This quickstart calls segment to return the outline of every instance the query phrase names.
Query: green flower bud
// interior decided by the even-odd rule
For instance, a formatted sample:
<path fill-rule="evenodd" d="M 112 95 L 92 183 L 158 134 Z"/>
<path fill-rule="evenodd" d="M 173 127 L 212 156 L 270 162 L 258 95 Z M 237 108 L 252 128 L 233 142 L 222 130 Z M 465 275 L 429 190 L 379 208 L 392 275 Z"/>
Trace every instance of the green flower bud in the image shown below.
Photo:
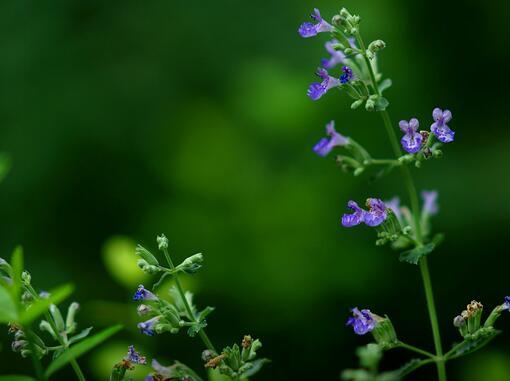
<path fill-rule="evenodd" d="M 369 44 L 368 49 L 370 52 L 375 53 L 385 48 L 386 46 L 385 42 L 381 40 L 375 40 Z"/>
<path fill-rule="evenodd" d="M 77 302 L 72 302 L 68 308 L 68 309 L 66 317 L 66 330 L 67 334 L 69 334 L 73 333 L 76 329 L 77 324 L 75 322 L 75 316 L 77 311 L 79 310 L 80 306 Z"/>
<path fill-rule="evenodd" d="M 393 325 L 388 317 L 384 317 L 384 318 L 374 314 L 374 317 L 377 323 L 375 327 L 372 332 L 374 338 L 377 343 L 383 348 L 390 348 L 394 346 L 397 342 L 397 336 Z"/>
<path fill-rule="evenodd" d="M 201 253 L 197 253 L 187 258 L 180 264 L 176 267 L 176 270 L 181 271 L 183 271 L 187 273 L 194 273 L 200 269 L 202 265 L 203 261 L 203 256 Z"/>
<path fill-rule="evenodd" d="M 364 100 L 365 99 L 359 99 L 352 103 L 350 107 L 354 110 L 355 109 L 356 109 L 363 104 Z"/>
<path fill-rule="evenodd" d="M 375 107 L 375 101 L 373 99 L 369 99 L 366 101 L 365 108 L 368 111 L 374 111 Z"/>
<path fill-rule="evenodd" d="M 59 309 L 56 305 L 52 304 L 51 306 L 50 304 L 50 312 L 52 316 L 59 334 L 65 331 L 65 324 L 63 318 Z"/>
<path fill-rule="evenodd" d="M 493 310 L 485 322 L 484 325 L 485 328 L 493 327 L 495 323 L 502 313 L 506 309 L 504 304 L 496 307 Z"/>
<path fill-rule="evenodd" d="M 163 234 L 159 236 L 158 235 L 157 240 L 159 250 L 163 250 L 168 248 L 168 241 L 167 237 Z"/>
<path fill-rule="evenodd" d="M 21 278 L 24 284 L 28 286 L 29 285 L 31 284 L 31 276 L 29 272 L 27 271 L 23 271 L 21 275 Z"/>

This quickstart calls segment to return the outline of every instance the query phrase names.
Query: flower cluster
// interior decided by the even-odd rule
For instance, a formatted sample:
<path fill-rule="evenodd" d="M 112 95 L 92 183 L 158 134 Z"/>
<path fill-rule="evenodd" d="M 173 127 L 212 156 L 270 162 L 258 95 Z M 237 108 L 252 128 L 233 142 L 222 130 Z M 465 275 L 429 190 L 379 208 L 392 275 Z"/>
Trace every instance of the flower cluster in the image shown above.
<path fill-rule="evenodd" d="M 347 205 L 354 213 L 348 214 L 343 214 L 341 223 L 345 227 L 352 227 L 364 223 L 368 226 L 375 227 L 383 223 L 386 219 L 388 215 L 386 206 L 382 200 L 374 198 L 367 198 L 366 204 L 369 210 L 367 211 L 359 207 L 359 205 L 354 201 L 349 201 Z"/>

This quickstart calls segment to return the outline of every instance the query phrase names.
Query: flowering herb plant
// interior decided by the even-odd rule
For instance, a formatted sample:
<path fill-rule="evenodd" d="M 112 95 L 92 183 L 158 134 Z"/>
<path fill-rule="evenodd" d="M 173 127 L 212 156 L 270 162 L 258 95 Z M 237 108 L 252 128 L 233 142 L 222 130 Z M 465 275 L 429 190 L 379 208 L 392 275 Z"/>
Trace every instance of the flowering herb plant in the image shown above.
<path fill-rule="evenodd" d="M 342 152 L 336 156 L 336 161 L 343 170 L 357 176 L 369 170 L 376 169 L 376 179 L 398 168 L 411 207 L 401 205 L 398 196 L 386 202 L 377 197 L 366 199 L 366 209 L 351 199 L 346 205 L 350 211 L 341 217 L 341 226 L 348 228 L 363 224 L 375 229 L 377 234 L 376 245 L 388 245 L 400 252 L 399 260 L 419 267 L 423 281 L 433 336 L 435 353 L 429 352 L 406 343 L 397 337 L 396 331 L 388 316 L 380 316 L 367 309 L 352 308 L 347 324 L 359 335 L 372 334 L 375 342 L 358 349 L 357 354 L 360 359 L 360 369 L 343 371 L 342 376 L 344 380 L 358 381 L 375 380 L 399 380 L 422 366 L 435 363 L 439 381 L 447 381 L 446 362 L 473 352 L 484 346 L 499 333 L 493 326 L 503 311 L 510 309 L 510 297 L 506 297 L 504 303 L 495 307 L 486 320 L 482 324 L 482 304 L 473 300 L 452 322 L 461 334 L 460 341 L 447 351 L 443 351 L 427 258 L 438 246 L 443 238 L 442 234 L 432 234 L 430 219 L 438 212 L 437 191 L 421 191 L 422 205 L 415 187 L 410 167 L 420 168 L 424 163 L 443 156 L 442 147 L 455 140 L 455 132 L 448 126 L 452 119 L 451 111 L 439 108 L 433 109 L 429 128 L 421 131 L 418 119 L 401 120 L 397 125 L 401 135 L 399 140 L 387 109 L 390 103 L 382 93 L 392 85 L 391 80 L 383 77 L 378 68 L 378 56 L 387 44 L 378 38 L 366 46 L 360 32 L 361 18 L 344 8 L 327 23 L 316 8 L 311 15 L 312 21 L 301 24 L 298 31 L 304 39 L 324 34 L 330 38 L 324 45 L 330 57 L 322 60 L 316 74 L 321 80 L 310 85 L 306 95 L 315 102 L 334 88 L 343 92 L 353 99 L 351 109 L 364 108 L 368 111 L 378 113 L 382 119 L 395 158 L 375 158 L 358 142 L 337 132 L 334 120 L 326 124 L 326 135 L 313 148 L 314 152 L 323 157 L 337 149 Z M 404 348 L 420 356 L 397 370 L 380 373 L 379 366 L 383 353 L 394 348 Z"/>

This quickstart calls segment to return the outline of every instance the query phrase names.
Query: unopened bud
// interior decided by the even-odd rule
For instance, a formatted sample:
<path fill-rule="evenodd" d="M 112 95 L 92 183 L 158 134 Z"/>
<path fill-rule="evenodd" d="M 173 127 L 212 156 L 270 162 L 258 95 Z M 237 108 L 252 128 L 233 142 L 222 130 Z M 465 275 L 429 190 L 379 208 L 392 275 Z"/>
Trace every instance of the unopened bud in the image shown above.
<path fill-rule="evenodd" d="M 159 236 L 158 235 L 157 240 L 159 250 L 163 250 L 168 248 L 168 241 L 167 237 L 163 234 Z"/>

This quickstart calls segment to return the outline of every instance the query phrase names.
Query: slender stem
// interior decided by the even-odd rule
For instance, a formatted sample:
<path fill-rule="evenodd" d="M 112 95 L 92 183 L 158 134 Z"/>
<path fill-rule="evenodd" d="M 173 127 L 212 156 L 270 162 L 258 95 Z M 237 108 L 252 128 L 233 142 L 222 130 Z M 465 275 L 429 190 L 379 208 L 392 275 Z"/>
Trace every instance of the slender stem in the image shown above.
<path fill-rule="evenodd" d="M 31 354 L 32 361 L 36 375 L 37 379 L 40 381 L 46 381 L 46 377 L 45 377 L 40 359 L 38 358 L 36 353 L 35 346 L 32 339 L 33 334 L 31 329 L 29 328 L 28 327 L 26 334 L 27 332 L 27 336 Z"/>
<path fill-rule="evenodd" d="M 365 160 L 364 165 L 392 165 L 396 166 L 401 164 L 398 160 L 392 159 L 368 159 L 370 160 Z"/>
<path fill-rule="evenodd" d="M 64 339 L 58 329 L 51 315 L 46 310 L 45 315 L 46 319 L 49 323 L 57 338 L 57 340 L 62 346 L 66 351 L 69 347 L 68 343 Z M 78 363 L 74 357 L 70 362 L 73 369 L 74 370 L 79 381 L 86 381 L 85 377 Z M 39 296 L 33 287 L 29 284 L 28 290 L 35 299 L 39 299 Z"/>
<path fill-rule="evenodd" d="M 177 274 L 176 274 L 174 278 L 177 289 L 187 312 L 189 318 L 192 322 L 197 323 L 197 321 L 187 300 L 183 289 Z M 217 354 L 217 352 L 214 346 L 205 332 L 203 328 L 201 328 L 198 333 L 207 348 Z M 163 250 L 166 259 L 168 263 L 171 270 L 174 270 L 175 268 L 167 249 L 165 247 Z"/>
<path fill-rule="evenodd" d="M 437 368 L 439 381 L 446 381 L 447 379 L 437 315 L 434 300 L 428 264 L 426 257 L 422 257 L 420 261 L 420 268 L 425 290 L 427 305 L 432 329 L 435 348 L 437 357 L 435 361 Z M 409 196 L 415 224 L 415 236 L 419 247 L 423 242 L 420 221 L 420 210 L 418 196 L 411 173 L 408 167 L 402 165 L 401 169 Z M 397 158 L 401 155 L 401 150 L 392 124 L 388 112 L 385 110 L 380 112 L 393 149 L 394 153 Z M 373 87 L 377 95 L 381 95 L 376 82 L 375 74 L 369 59 L 364 52 L 363 55 L 369 72 Z M 358 31 L 356 37 L 361 49 L 366 52 L 363 41 Z"/>
<path fill-rule="evenodd" d="M 435 355 L 431 353 L 414 346 L 407 344 L 403 342 L 399 342 L 397 346 L 414 352 L 420 354 L 424 355 L 431 358 L 435 359 L 436 357 Z"/>

